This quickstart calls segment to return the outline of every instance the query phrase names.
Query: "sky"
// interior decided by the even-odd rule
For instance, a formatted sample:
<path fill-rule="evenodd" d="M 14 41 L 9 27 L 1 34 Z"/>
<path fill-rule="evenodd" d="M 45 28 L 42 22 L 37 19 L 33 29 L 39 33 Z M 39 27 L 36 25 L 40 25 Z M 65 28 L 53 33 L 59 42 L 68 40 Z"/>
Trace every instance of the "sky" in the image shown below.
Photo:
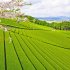
<path fill-rule="evenodd" d="M 56 16 L 70 16 L 70 0 L 25 0 L 25 2 L 30 3 L 31 1 L 32 5 L 30 6 L 26 6 L 22 8 L 21 7 L 21 11 L 28 15 L 30 15 L 36 17 L 43 17 Z M 10 1 L 8 0 L 0 0 L 1 1 Z"/>
<path fill-rule="evenodd" d="M 55 16 L 70 16 L 70 0 L 25 0 L 28 2 L 32 2 L 33 4 L 33 5 L 24 9 L 24 12 L 26 12 L 26 14 L 31 15 L 37 17 L 42 17 Z"/>

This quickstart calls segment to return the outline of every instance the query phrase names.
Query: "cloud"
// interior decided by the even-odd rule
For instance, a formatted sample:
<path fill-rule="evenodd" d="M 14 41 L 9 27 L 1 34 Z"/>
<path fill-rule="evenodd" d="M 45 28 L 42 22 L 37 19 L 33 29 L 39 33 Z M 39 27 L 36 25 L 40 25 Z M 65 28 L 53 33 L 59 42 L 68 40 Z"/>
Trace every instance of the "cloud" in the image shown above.
<path fill-rule="evenodd" d="M 35 2 L 35 4 L 33 4 L 33 5 L 23 9 L 23 10 L 26 14 L 31 15 L 37 17 L 39 16 L 40 17 L 55 16 L 70 16 L 70 0 L 38 0 L 40 1 L 36 0 L 31 0 Z"/>
<path fill-rule="evenodd" d="M 30 2 L 34 4 L 40 2 L 42 0 L 25 0 L 25 2 Z"/>

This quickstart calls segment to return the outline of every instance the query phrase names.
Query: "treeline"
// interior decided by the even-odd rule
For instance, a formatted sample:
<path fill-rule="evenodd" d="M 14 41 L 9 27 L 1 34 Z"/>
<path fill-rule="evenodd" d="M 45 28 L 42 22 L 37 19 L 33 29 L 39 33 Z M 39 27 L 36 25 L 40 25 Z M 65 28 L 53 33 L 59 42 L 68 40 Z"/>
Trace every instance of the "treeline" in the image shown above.
<path fill-rule="evenodd" d="M 70 30 L 70 22 L 68 21 L 62 21 L 64 22 L 56 23 L 58 22 L 53 22 L 50 24 L 49 25 L 49 26 L 59 30 Z"/>
<path fill-rule="evenodd" d="M 45 21 L 40 20 L 31 16 L 24 16 L 28 18 L 30 22 L 41 25 L 46 26 L 49 24 Z"/>
<path fill-rule="evenodd" d="M 31 16 L 24 16 L 28 18 L 30 22 L 41 25 L 46 26 L 48 26 L 54 28 L 58 30 L 70 30 L 70 21 L 65 21 L 59 22 L 61 23 L 55 22 L 49 23 L 45 21 L 39 20 Z"/>

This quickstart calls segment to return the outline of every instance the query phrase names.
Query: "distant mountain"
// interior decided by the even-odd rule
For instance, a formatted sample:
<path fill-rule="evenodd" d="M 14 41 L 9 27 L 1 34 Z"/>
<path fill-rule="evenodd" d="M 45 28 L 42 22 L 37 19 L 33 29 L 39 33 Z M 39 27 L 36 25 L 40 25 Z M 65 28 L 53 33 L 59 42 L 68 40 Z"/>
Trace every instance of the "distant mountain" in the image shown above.
<path fill-rule="evenodd" d="M 43 20 L 54 21 L 70 21 L 70 17 L 62 16 L 58 16 L 60 17 L 35 17 L 38 19 Z"/>

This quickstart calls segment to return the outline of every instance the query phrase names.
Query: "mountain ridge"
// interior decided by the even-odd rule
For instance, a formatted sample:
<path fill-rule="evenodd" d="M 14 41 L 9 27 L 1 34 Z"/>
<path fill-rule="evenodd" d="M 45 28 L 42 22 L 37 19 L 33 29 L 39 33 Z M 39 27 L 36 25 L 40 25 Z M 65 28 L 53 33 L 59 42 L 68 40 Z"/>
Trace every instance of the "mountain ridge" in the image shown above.
<path fill-rule="evenodd" d="M 35 17 L 38 19 L 43 20 L 54 21 L 70 21 L 70 17 L 64 16 L 57 16 L 53 17 Z"/>

